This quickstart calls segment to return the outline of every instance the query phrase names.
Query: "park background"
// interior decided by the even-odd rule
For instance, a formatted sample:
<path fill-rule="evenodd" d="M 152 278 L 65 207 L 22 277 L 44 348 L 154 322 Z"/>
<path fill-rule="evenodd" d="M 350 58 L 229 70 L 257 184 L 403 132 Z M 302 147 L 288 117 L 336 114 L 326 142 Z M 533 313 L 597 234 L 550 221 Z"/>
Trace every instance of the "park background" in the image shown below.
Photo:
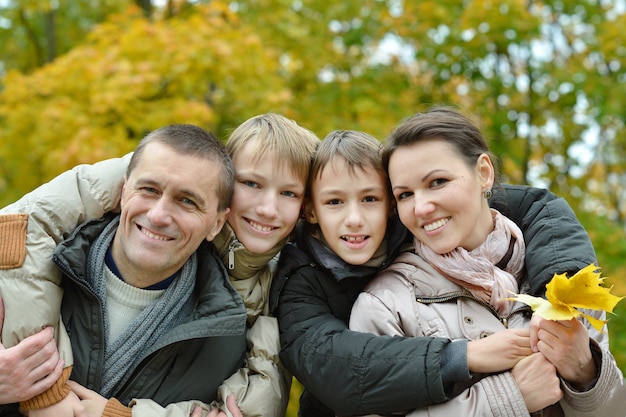
<path fill-rule="evenodd" d="M 546 187 L 568 201 L 591 236 L 603 272 L 616 295 L 626 295 L 626 30 L 626 6 L 623 0 L 426 0 L 291 0 L 209 1 L 159 0 L 0 0 L 0 205 L 5 205 L 72 166 L 126 154 L 147 132 L 167 124 L 184 122 L 201 125 L 225 139 L 240 122 L 258 113 L 277 112 L 294 119 L 323 138 L 332 129 L 361 129 L 383 140 L 400 120 L 433 104 L 453 104 L 475 115 L 500 162 L 503 182 Z M 626 301 L 621 302 L 610 319 L 611 347 L 622 370 L 626 370 Z M 296 381 L 287 415 L 296 416 L 299 385 Z"/>

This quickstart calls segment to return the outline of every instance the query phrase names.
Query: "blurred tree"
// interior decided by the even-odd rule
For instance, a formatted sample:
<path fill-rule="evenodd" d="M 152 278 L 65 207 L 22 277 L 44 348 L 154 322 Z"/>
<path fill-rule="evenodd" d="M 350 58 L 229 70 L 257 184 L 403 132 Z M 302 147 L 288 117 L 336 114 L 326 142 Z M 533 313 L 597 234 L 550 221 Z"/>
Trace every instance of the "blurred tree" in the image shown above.
<path fill-rule="evenodd" d="M 332 129 L 359 129 L 383 139 L 400 120 L 432 104 L 454 104 L 476 115 L 499 158 L 504 181 L 545 186 L 568 200 L 590 232 L 604 273 L 613 279 L 617 294 L 626 294 L 624 259 L 626 252 L 626 139 L 624 101 L 626 94 L 626 5 L 624 0 L 447 0 L 414 2 L 399 0 L 231 0 L 166 0 L 158 4 L 143 0 L 96 0 L 74 2 L 55 0 L 4 0 L 0 12 L 0 204 L 9 202 L 74 164 L 115 156 L 130 150 L 146 132 L 169 122 L 196 122 L 225 138 L 236 125 L 251 115 L 273 111 L 285 114 L 324 137 Z M 614 346 L 626 346 L 626 333 L 612 330 Z M 617 314 L 613 329 L 626 329 L 626 318 Z M 625 370 L 626 357 L 617 356 Z"/>
<path fill-rule="evenodd" d="M 241 23 L 223 2 L 215 1 L 205 6 L 194 8 L 170 19 L 151 22 L 143 18 L 139 8 L 130 8 L 122 15 L 112 15 L 109 20 L 96 28 L 84 42 L 51 64 L 26 74 L 10 70 L 4 79 L 4 88 L 0 95 L 0 137 L 4 138 L 0 151 L 0 193 L 7 202 L 74 164 L 93 161 L 127 152 L 149 131 L 168 123 L 187 122 L 203 125 L 224 137 L 227 133 L 222 127 L 223 120 L 245 119 L 260 109 L 269 109 L 284 100 L 275 54 L 261 44 L 259 37 Z"/>
<path fill-rule="evenodd" d="M 83 41 L 96 24 L 102 22 L 110 14 L 122 12 L 129 4 L 129 0 L 109 0 L 73 1 L 51 0 L 5 0 L 0 7 L 0 44 L 2 48 L 2 67 L 5 71 L 15 69 L 24 72 L 29 72 L 52 61 Z"/>

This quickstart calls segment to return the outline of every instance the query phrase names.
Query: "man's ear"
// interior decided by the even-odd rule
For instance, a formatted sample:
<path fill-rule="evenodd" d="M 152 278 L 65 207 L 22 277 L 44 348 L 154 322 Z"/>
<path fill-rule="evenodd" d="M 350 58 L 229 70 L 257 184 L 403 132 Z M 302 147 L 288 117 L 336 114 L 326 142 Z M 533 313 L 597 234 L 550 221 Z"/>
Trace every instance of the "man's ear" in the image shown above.
<path fill-rule="evenodd" d="M 123 205 L 125 200 L 124 198 L 126 191 L 127 186 L 128 178 L 126 174 L 124 174 L 124 175 L 121 188 L 120 199 L 120 204 L 119 202 L 120 210 Z"/>
<path fill-rule="evenodd" d="M 212 241 L 222 229 L 227 220 L 228 216 L 230 212 L 230 207 L 220 212 L 218 212 L 215 224 L 213 228 L 211 229 L 206 237 L 206 241 Z"/>

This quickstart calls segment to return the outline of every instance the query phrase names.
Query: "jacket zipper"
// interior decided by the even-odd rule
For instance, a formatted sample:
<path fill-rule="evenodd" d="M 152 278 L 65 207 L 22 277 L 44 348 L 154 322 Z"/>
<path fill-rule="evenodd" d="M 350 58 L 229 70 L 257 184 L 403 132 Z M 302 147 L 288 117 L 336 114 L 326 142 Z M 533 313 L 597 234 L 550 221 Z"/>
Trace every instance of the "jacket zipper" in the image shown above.
<path fill-rule="evenodd" d="M 228 270 L 233 270 L 235 267 L 235 250 L 236 246 L 240 244 L 240 243 L 236 237 L 235 237 L 231 243 L 229 244 L 228 251 Z"/>
<path fill-rule="evenodd" d="M 495 317 L 502 323 L 504 327 L 508 329 L 508 320 L 515 314 L 521 312 L 523 313 L 529 311 L 529 308 L 521 307 L 515 310 L 511 311 L 507 317 L 503 318 L 498 315 L 496 310 L 488 303 L 464 292 L 457 292 L 446 295 L 430 297 L 424 297 L 416 296 L 416 301 L 425 304 L 430 304 L 450 301 L 457 298 L 466 298 L 477 302 L 488 309 L 494 317 Z"/>

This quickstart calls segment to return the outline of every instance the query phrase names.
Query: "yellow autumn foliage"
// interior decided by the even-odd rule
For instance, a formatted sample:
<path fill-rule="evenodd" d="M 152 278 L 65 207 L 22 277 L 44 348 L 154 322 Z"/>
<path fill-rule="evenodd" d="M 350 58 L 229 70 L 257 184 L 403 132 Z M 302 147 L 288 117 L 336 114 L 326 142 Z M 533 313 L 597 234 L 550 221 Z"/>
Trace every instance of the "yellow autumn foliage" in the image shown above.
<path fill-rule="evenodd" d="M 4 202 L 11 201 L 61 172 L 76 165 L 122 155 L 133 149 L 141 138 L 150 131 L 170 123 L 193 123 L 225 136 L 219 131 L 222 124 L 234 125 L 262 110 L 269 111 L 276 102 L 289 96 L 265 93 L 271 90 L 276 94 L 281 90 L 276 57 L 272 50 L 265 47 L 251 28 L 242 24 L 225 2 L 214 1 L 194 8 L 187 14 L 168 19 L 146 20 L 138 9 L 129 9 L 127 14 L 114 16 L 94 29 L 85 41 L 53 62 L 28 74 L 10 70 L 4 78 L 0 92 L 0 194 Z"/>
<path fill-rule="evenodd" d="M 545 319 L 552 320 L 568 320 L 582 316 L 588 320 L 597 330 L 601 331 L 606 321 L 597 319 L 582 312 L 578 309 L 598 310 L 611 313 L 619 301 L 624 298 L 611 294 L 611 288 L 603 287 L 604 279 L 601 275 L 597 266 L 592 264 L 577 272 L 569 279 L 566 274 L 555 274 L 551 281 L 546 285 L 546 299 L 525 294 L 517 294 L 509 299 L 522 302 L 530 306 L 535 313 Z"/>

